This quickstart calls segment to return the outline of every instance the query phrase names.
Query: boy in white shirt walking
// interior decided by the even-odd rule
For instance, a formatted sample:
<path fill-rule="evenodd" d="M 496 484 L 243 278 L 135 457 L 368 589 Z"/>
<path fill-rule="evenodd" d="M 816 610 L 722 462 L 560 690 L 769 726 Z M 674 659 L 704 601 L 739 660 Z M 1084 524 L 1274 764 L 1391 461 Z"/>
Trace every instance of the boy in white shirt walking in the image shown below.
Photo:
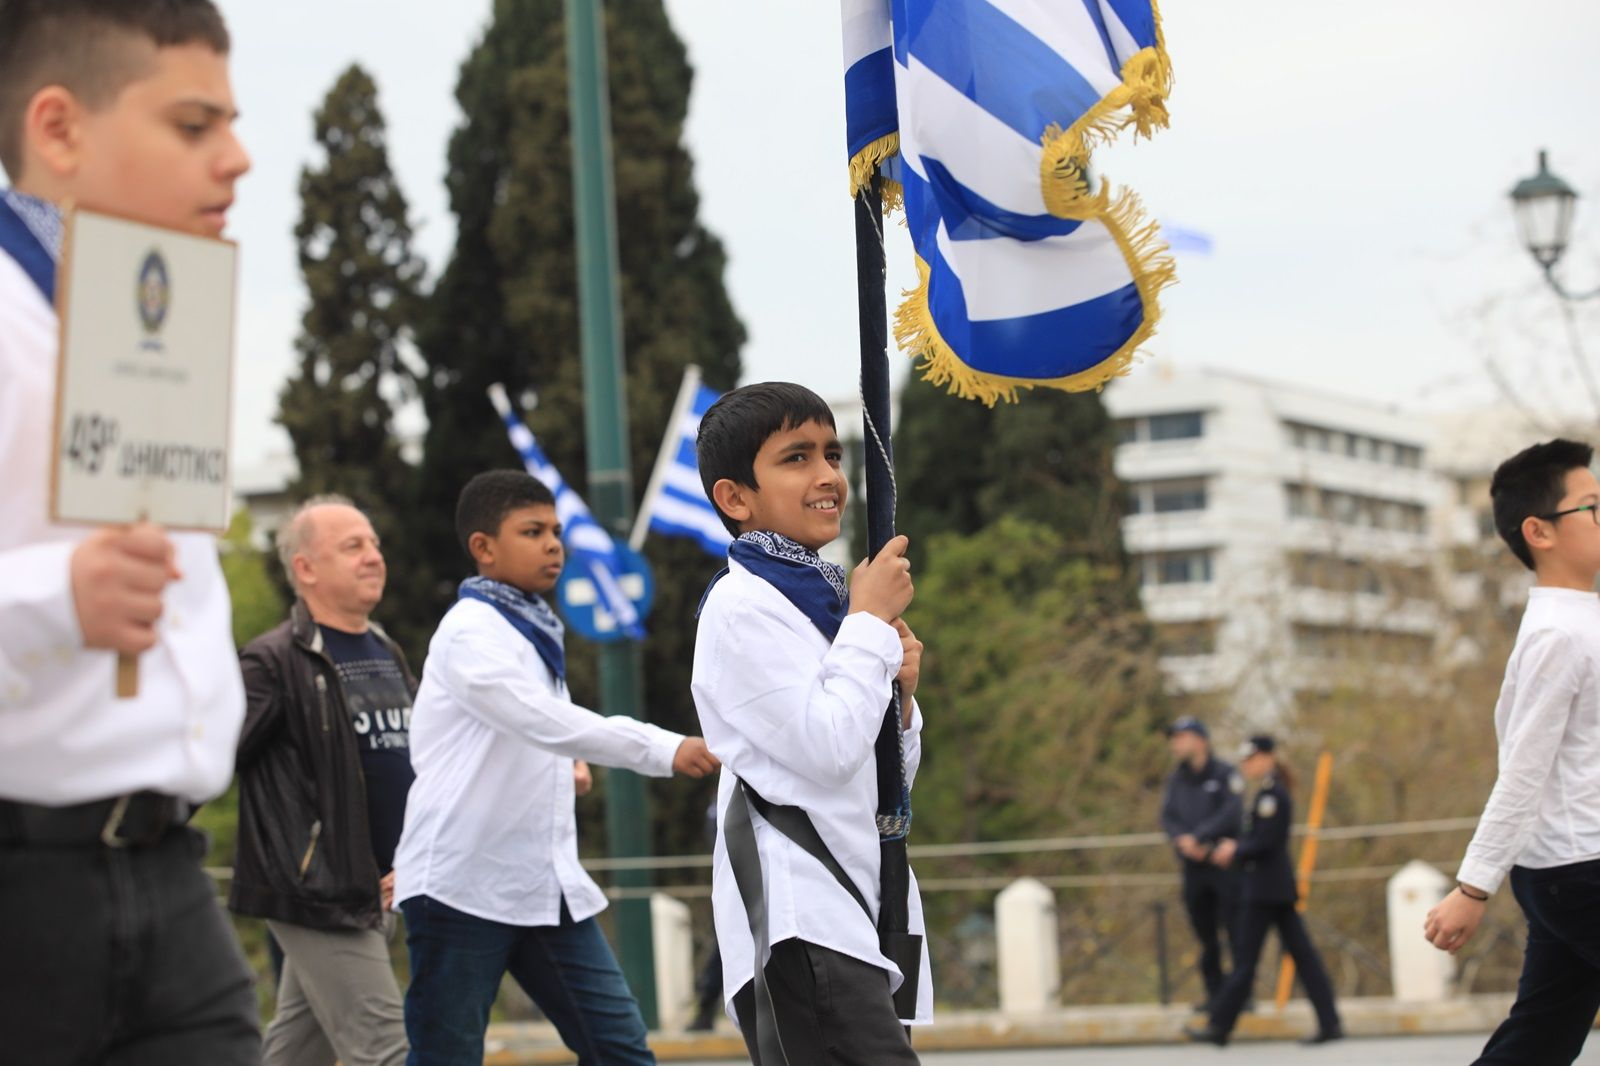
<path fill-rule="evenodd" d="M 604 895 L 578 864 L 574 808 L 574 759 L 625 768 L 653 776 L 704 776 L 718 767 L 703 743 L 627 717 L 604 717 L 568 701 L 561 622 L 543 599 L 562 573 L 564 551 L 552 496 L 543 484 L 521 471 L 491 471 L 471 479 L 457 501 L 457 533 L 480 575 L 462 582 L 458 599 L 435 632 L 413 710 L 410 739 L 414 774 L 395 862 L 395 901 L 405 917 L 412 974 L 404 1009 L 412 1066 L 481 1064 L 490 1009 L 507 971 L 541 1009 L 585 1066 L 653 1063 L 641 1014 L 594 916 L 606 907 Z"/>
<path fill-rule="evenodd" d="M 1586 444 L 1560 439 L 1529 447 L 1497 468 L 1490 487 L 1496 528 L 1518 559 L 1537 574 L 1494 712 L 1499 749 L 1499 775 L 1458 874 L 1458 886 L 1426 917 L 1425 936 L 1437 947 L 1455 955 L 1477 931 L 1488 899 L 1509 873 L 1512 890 L 1528 922 L 1529 934 L 1517 997 L 1509 1016 L 1491 1037 L 1477 1063 L 1510 1066 L 1566 1066 L 1577 1058 L 1600 1010 L 1600 758 L 1600 600 L 1593 589 L 1600 570 L 1600 483 L 1591 471 L 1592 449 Z"/>
<path fill-rule="evenodd" d="M 702 418 L 697 445 L 699 470 L 708 495 L 734 537 L 728 569 L 714 581 L 701 606 L 692 685 L 704 736 L 726 768 L 719 789 L 713 888 L 714 918 L 723 956 L 725 996 L 757 1066 L 833 1063 L 888 1064 L 917 1062 L 904 1023 L 931 1021 L 932 993 L 926 950 L 903 972 L 879 946 L 880 849 L 874 749 L 896 679 L 901 685 L 904 771 L 908 788 L 920 759 L 921 715 L 914 702 L 922 647 L 901 617 L 913 595 L 903 535 L 855 570 L 847 590 L 844 570 L 816 553 L 838 536 L 848 489 L 832 412 L 813 392 L 792 384 L 765 383 L 735 390 L 718 401 Z M 908 892 L 909 932 L 920 940 L 924 922 L 914 878 Z"/>

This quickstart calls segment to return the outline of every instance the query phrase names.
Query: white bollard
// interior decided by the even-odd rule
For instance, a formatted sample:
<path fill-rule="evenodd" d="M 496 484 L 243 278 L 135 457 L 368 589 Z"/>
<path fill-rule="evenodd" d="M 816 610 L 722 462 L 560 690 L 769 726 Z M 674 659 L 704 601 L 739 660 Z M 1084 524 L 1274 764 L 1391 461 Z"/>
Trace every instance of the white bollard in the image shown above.
<path fill-rule="evenodd" d="M 1449 998 L 1455 966 L 1452 956 L 1433 947 L 1424 937 L 1423 929 L 1427 913 L 1451 890 L 1452 881 L 1430 864 L 1412 860 L 1390 879 L 1387 886 L 1388 931 L 1393 989 L 1396 1000 L 1407 1002 L 1438 1002 Z"/>
<path fill-rule="evenodd" d="M 1039 880 L 1023 877 L 1001 891 L 996 900 L 996 927 L 1000 1012 L 1009 1016 L 1029 1016 L 1042 1014 L 1058 1008 L 1061 978 L 1060 972 L 1057 911 L 1054 893 Z"/>
<path fill-rule="evenodd" d="M 650 900 L 658 1021 L 660 1029 L 666 1031 L 682 1031 L 691 1019 L 695 1003 L 693 942 L 690 909 L 687 904 L 664 893 L 652 893 Z"/>

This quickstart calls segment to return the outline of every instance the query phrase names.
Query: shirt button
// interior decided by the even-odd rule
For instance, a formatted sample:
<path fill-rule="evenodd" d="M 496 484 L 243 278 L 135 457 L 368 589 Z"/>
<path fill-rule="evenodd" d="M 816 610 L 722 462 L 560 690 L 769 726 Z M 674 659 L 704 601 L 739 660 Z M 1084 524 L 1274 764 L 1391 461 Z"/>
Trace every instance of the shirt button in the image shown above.
<path fill-rule="evenodd" d="M 182 623 L 182 619 L 181 615 L 178 611 L 174 610 L 168 613 L 168 623 L 171 629 L 177 629 L 181 627 Z"/>
<path fill-rule="evenodd" d="M 57 664 L 63 666 L 70 665 L 72 658 L 72 653 L 69 649 L 62 647 L 57 647 L 53 653 L 53 658 Z"/>
<path fill-rule="evenodd" d="M 39 652 L 31 651 L 25 653 L 21 658 L 21 662 L 24 668 L 30 670 L 36 670 L 42 665 L 43 659 Z"/>
<path fill-rule="evenodd" d="M 13 703 L 21 703 L 26 693 L 22 684 L 18 683 L 13 683 L 6 691 L 6 695 L 9 701 Z"/>
<path fill-rule="evenodd" d="M 191 737 L 196 741 L 203 739 L 205 730 L 203 725 L 197 724 L 191 728 Z"/>

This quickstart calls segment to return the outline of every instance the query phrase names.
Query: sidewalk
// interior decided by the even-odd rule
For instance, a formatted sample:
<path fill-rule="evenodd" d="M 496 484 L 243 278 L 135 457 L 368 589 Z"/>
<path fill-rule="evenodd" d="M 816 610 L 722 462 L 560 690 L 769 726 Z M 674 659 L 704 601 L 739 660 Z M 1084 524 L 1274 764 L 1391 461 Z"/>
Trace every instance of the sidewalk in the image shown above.
<path fill-rule="evenodd" d="M 914 1043 L 919 1051 L 976 1051 L 1009 1048 L 1053 1048 L 1180 1042 L 1182 1026 L 1202 1019 L 1181 1007 L 1133 1005 L 1068 1008 L 1032 1019 L 1007 1019 L 992 1011 L 941 1014 L 935 1025 L 914 1030 Z M 1353 1036 L 1401 1036 L 1423 1034 L 1488 1033 L 1506 1016 L 1513 998 L 1509 995 L 1463 997 L 1442 1003 L 1407 1004 L 1384 998 L 1346 999 L 1338 1003 L 1347 1033 Z M 491 1025 L 485 1066 L 538 1066 L 575 1063 L 575 1058 L 561 1044 L 552 1027 L 544 1024 L 521 1023 Z M 728 1021 L 714 1033 L 653 1033 L 650 1044 L 662 1062 L 720 1059 L 745 1061 L 744 1044 Z M 1242 1017 L 1234 1040 L 1291 1039 L 1312 1033 L 1315 1025 L 1308 1003 L 1293 999 L 1280 1014 L 1268 1006 Z"/>

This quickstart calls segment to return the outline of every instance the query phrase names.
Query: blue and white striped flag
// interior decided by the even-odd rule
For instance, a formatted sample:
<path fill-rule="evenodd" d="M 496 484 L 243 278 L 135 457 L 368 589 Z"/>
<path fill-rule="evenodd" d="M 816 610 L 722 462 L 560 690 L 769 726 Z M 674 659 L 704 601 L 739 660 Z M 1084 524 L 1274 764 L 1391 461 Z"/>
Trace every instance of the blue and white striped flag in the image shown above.
<path fill-rule="evenodd" d="M 700 419 L 721 394 L 700 383 L 700 368 L 691 365 L 686 371 L 644 500 L 641 504 L 629 546 L 638 551 L 649 532 L 694 538 L 705 551 L 720 559 L 725 558 L 732 539 L 704 491 L 697 464 L 696 443 Z"/>
<path fill-rule="evenodd" d="M 521 457 L 526 470 L 550 489 L 555 501 L 556 517 L 562 524 L 568 576 L 575 570 L 587 575 L 595 588 L 599 603 L 621 631 L 633 640 L 642 640 L 646 635 L 638 609 L 624 590 L 617 550 L 612 538 L 594 518 L 583 499 L 565 481 L 539 446 L 534 436 L 513 410 L 503 387 L 497 383 L 489 388 L 490 398 L 505 424 L 511 443 Z"/>
<path fill-rule="evenodd" d="M 886 204 L 902 195 L 922 282 L 897 313 L 896 335 L 932 382 L 986 403 L 1015 398 L 1018 388 L 1094 389 L 1126 369 L 1158 319 L 1157 292 L 1173 278 L 1173 260 L 1131 193 L 1090 186 L 1091 147 L 1131 125 L 1142 136 L 1167 123 L 1165 102 L 1171 76 L 1153 0 L 842 0 L 848 144 L 852 195 L 880 163 L 891 182 Z"/>

